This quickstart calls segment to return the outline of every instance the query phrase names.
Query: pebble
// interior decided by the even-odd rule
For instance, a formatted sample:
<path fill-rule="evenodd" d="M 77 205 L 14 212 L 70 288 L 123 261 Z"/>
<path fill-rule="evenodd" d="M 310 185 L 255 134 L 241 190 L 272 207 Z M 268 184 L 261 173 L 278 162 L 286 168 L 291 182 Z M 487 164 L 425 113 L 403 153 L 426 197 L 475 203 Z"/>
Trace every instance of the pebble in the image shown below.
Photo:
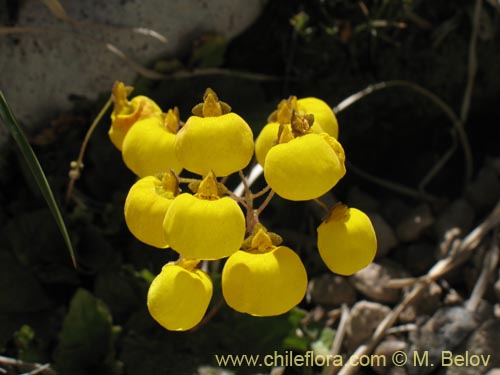
<path fill-rule="evenodd" d="M 386 316 L 390 313 L 391 309 L 384 305 L 378 303 L 362 300 L 355 304 L 350 311 L 349 320 L 346 326 L 346 343 L 349 353 L 353 352 L 356 348 L 367 340 Z"/>
<path fill-rule="evenodd" d="M 400 247 L 393 252 L 394 256 L 393 258 L 403 265 L 412 275 L 419 276 L 425 274 L 433 266 L 436 261 L 435 252 L 435 245 L 428 242 L 415 242 Z"/>
<path fill-rule="evenodd" d="M 401 312 L 399 319 L 401 322 L 406 323 L 414 322 L 418 319 L 416 318 L 421 316 L 430 315 L 435 311 L 436 311 L 441 302 L 442 288 L 436 283 L 432 281 L 422 293 Z"/>
<path fill-rule="evenodd" d="M 388 224 L 382 216 L 376 213 L 370 212 L 366 212 L 371 221 L 373 225 L 376 234 L 377 240 L 377 250 L 376 259 L 379 259 L 387 255 L 391 249 L 397 246 L 399 242 L 392 227 Z"/>
<path fill-rule="evenodd" d="M 495 170 L 493 166 L 489 165 L 485 165 L 479 172 L 476 178 L 466 189 L 466 196 L 468 200 L 476 210 L 481 211 L 489 209 L 496 204 L 496 203 L 500 198 L 500 177 Z"/>
<path fill-rule="evenodd" d="M 470 375 L 483 374 L 489 369 L 500 366 L 500 321 L 495 319 L 491 319 L 484 322 L 467 340 L 465 344 L 461 349 L 453 351 L 454 359 L 446 359 L 446 363 L 450 362 L 451 366 L 446 367 L 445 375 Z M 457 361 L 469 359 L 469 365 Z"/>
<path fill-rule="evenodd" d="M 428 204 L 421 204 L 414 209 L 406 216 L 400 221 L 396 229 L 397 236 L 401 241 L 406 242 L 414 241 L 420 237 L 423 231 L 431 226 L 434 222 L 434 218 L 432 214 L 431 210 Z"/>
<path fill-rule="evenodd" d="M 312 302 L 329 307 L 339 306 L 343 304 L 350 306 L 356 302 L 356 292 L 353 286 L 349 282 L 347 278 L 342 276 L 326 273 L 318 277 L 311 279 L 309 283 L 306 297 L 308 302 Z"/>
<path fill-rule="evenodd" d="M 385 259 L 384 259 L 376 263 L 374 262 L 352 276 L 351 276 L 349 280 L 358 292 L 377 302 L 393 304 L 398 302 L 401 296 L 401 292 L 399 289 L 391 288 L 387 288 L 386 285 L 391 279 L 396 279 L 409 277 L 409 274 L 403 270 L 401 266 L 395 263 Z"/>
<path fill-rule="evenodd" d="M 449 307 L 444 307 L 440 309 L 418 329 L 410 334 L 410 340 L 412 344 L 409 351 L 409 360 L 407 364 L 408 371 L 410 375 L 417 374 L 421 375 L 430 373 L 441 364 L 442 355 L 443 351 L 453 351 L 467 336 L 471 332 L 477 327 L 478 323 L 474 318 L 474 314 L 461 306 L 453 306 Z M 413 365 L 418 363 L 412 353 L 428 353 L 428 366 L 423 366 Z"/>
<path fill-rule="evenodd" d="M 445 233 L 452 228 L 459 228 L 462 234 L 467 234 L 471 229 L 474 221 L 475 213 L 474 209 L 466 199 L 460 198 L 452 203 L 438 218 L 434 226 L 438 238 L 444 238 Z"/>

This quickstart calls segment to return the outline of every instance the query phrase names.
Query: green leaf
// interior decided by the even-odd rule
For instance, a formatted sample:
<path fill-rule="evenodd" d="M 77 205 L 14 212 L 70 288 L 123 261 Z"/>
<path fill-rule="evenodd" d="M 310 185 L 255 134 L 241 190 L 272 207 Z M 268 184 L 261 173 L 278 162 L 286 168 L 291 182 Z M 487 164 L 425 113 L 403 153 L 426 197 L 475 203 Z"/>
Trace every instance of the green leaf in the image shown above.
<path fill-rule="evenodd" d="M 311 348 L 316 355 L 321 355 L 326 357 L 327 355 L 331 353 L 331 348 L 335 335 L 336 331 L 326 326 L 321 332 L 319 339 L 311 344 Z"/>
<path fill-rule="evenodd" d="M 115 336 L 110 315 L 103 303 L 86 290 L 78 289 L 71 302 L 68 314 L 64 320 L 62 330 L 59 337 L 59 344 L 55 353 L 55 364 L 60 373 L 72 375 L 97 374 L 115 374 L 119 372 L 118 364 L 115 360 L 114 343 Z"/>
<path fill-rule="evenodd" d="M 55 219 L 67 246 L 74 266 L 76 267 L 76 260 L 71 241 L 60 211 L 56 202 L 52 191 L 45 175 L 36 156 L 33 151 L 23 131 L 17 122 L 2 92 L 0 90 L 0 119 L 6 126 L 11 133 L 31 171 Z"/>

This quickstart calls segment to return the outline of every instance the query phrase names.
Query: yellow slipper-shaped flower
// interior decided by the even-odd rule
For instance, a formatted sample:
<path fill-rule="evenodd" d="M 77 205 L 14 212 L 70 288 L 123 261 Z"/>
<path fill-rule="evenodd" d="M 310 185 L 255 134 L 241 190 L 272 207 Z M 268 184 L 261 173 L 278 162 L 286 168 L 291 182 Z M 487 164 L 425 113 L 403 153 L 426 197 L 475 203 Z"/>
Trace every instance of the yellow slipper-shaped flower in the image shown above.
<path fill-rule="evenodd" d="M 215 93 L 208 88 L 204 98 L 204 103 L 198 105 L 193 108 L 194 115 L 189 118 L 183 127 L 177 134 L 175 142 L 175 151 L 178 159 L 182 166 L 189 171 L 204 176 L 212 170 L 217 176 L 225 176 L 243 169 L 248 165 L 253 155 L 254 147 L 252 131 L 247 123 L 237 114 L 230 112 L 230 107 L 226 104 L 219 101 Z"/>
<path fill-rule="evenodd" d="M 268 120 L 269 122 L 263 128 L 259 134 L 255 142 L 255 153 L 257 161 L 264 167 L 265 157 L 270 148 L 278 143 L 278 137 L 280 125 L 285 125 L 291 123 L 294 111 L 298 113 L 299 110 L 297 98 L 293 96 L 286 100 L 282 100 L 279 104 L 277 110 L 270 115 Z M 318 122 L 315 119 L 313 123 L 310 127 L 310 132 L 317 133 L 321 133 L 325 132 Z M 310 114 L 315 115 L 311 112 L 301 114 L 303 115 Z"/>
<path fill-rule="evenodd" d="M 295 138 L 287 126 L 280 136 L 280 143 L 272 147 L 267 154 L 264 166 L 264 172 L 265 178 L 270 187 L 281 197 L 290 200 L 297 201 L 315 199 L 332 189 L 345 174 L 345 158 L 343 148 L 337 140 L 325 133 L 320 134 L 310 133 Z"/>
<path fill-rule="evenodd" d="M 336 117 L 332 109 L 328 104 L 321 100 L 317 98 L 312 97 L 308 97 L 297 100 L 297 104 L 298 110 L 306 114 L 313 114 L 315 120 L 324 131 L 334 138 L 338 139 L 338 135 L 339 131 L 338 124 Z"/>
<path fill-rule="evenodd" d="M 244 238 L 246 228 L 244 215 L 241 209 L 235 201 L 228 197 L 219 197 L 217 193 L 217 183 L 214 175 L 210 172 L 201 183 L 195 195 L 184 193 L 177 196 L 168 209 L 163 225 L 167 241 L 172 248 L 185 258 L 191 258 L 209 260 L 224 258 L 239 250 Z"/>
<path fill-rule="evenodd" d="M 303 264 L 298 255 L 288 247 L 280 246 L 274 246 L 269 237 L 264 230 L 260 229 L 256 234 L 252 242 L 252 248 L 247 251 L 239 251 L 230 256 L 226 262 L 222 274 L 222 289 L 224 297 L 228 305 L 237 311 L 257 316 L 272 316 L 285 313 L 297 305 L 304 297 L 307 287 L 307 275 Z"/>
<path fill-rule="evenodd" d="M 161 273 L 155 278 L 150 286 L 147 297 L 147 306 L 152 317 L 161 325 L 168 330 L 177 331 L 184 331 L 192 328 L 198 324 L 202 319 L 207 309 L 211 299 L 213 291 L 212 283 L 210 278 L 206 273 L 201 270 L 196 268 L 198 261 L 188 260 L 181 260 L 174 263 L 166 264 L 162 269 Z"/>
<path fill-rule="evenodd" d="M 182 168 L 175 155 L 174 145 L 175 135 L 180 124 L 178 109 L 176 108 L 168 111 L 164 119 L 153 117 L 137 121 L 130 129 L 124 139 L 122 149 L 122 153 L 123 159 L 128 168 L 140 177 L 143 177 L 173 170 L 178 174 L 181 172 Z"/>
<path fill-rule="evenodd" d="M 329 218 L 328 218 L 317 228 L 318 236 L 318 249 L 321 257 L 330 270 L 338 274 L 345 275 L 351 275 L 362 269 L 372 262 L 376 254 L 377 246 L 377 241 L 375 232 L 372 224 L 368 216 L 358 209 L 348 207 L 344 205 L 338 205 L 333 208 Z"/>
<path fill-rule="evenodd" d="M 175 177 L 170 173 L 166 173 L 162 181 L 154 176 L 145 177 L 137 181 L 131 188 L 126 199 L 124 209 L 125 221 L 131 233 L 139 240 L 151 246 L 159 248 L 167 248 L 168 244 L 165 237 L 163 229 L 163 222 L 170 205 L 177 194 L 178 190 L 178 186 Z"/>
<path fill-rule="evenodd" d="M 153 117 L 162 118 L 162 111 L 158 105 L 148 97 L 142 96 L 136 96 L 130 102 L 127 98 L 133 88 L 125 86 L 122 82 L 115 82 L 112 90 L 114 103 L 114 109 L 111 115 L 112 123 L 108 133 L 110 139 L 117 149 L 121 151 L 124 138 L 127 133 L 134 123 L 142 119 Z"/>

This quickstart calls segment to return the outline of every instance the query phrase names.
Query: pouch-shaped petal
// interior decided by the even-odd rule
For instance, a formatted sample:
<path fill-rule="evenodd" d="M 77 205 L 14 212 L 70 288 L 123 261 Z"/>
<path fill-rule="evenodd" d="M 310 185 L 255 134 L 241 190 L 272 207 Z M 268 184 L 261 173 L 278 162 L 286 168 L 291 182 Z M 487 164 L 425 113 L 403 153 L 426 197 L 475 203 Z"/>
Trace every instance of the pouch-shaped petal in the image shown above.
<path fill-rule="evenodd" d="M 208 200 L 199 198 L 187 193 L 183 193 L 176 197 L 170 206 L 164 221 L 163 226 L 169 246 L 186 258 L 191 258 L 209 260 L 224 258 L 237 251 L 240 247 L 243 241 L 246 228 L 244 215 L 241 209 L 233 199 L 226 197 L 214 200 Z"/>
<path fill-rule="evenodd" d="M 253 135 L 249 126 L 241 117 L 234 113 L 229 113 L 218 116 L 208 117 L 191 116 L 177 134 L 175 142 L 175 151 L 178 159 L 182 166 L 189 171 L 201 175 L 205 175 L 212 170 L 216 176 L 225 176 L 243 169 L 248 165 L 253 155 L 254 148 Z"/>
<path fill-rule="evenodd" d="M 262 129 L 257 138 L 255 142 L 255 153 L 258 163 L 264 166 L 265 158 L 270 148 L 277 143 L 277 140 L 280 124 L 276 122 L 272 122 L 265 125 Z"/>
<path fill-rule="evenodd" d="M 163 221 L 170 205 L 174 198 L 174 194 L 162 188 L 162 181 L 153 176 L 148 176 L 137 181 L 130 189 L 126 199 L 124 209 L 125 221 L 131 233 L 139 240 L 149 245 L 159 248 L 167 248 L 168 244 L 164 235 L 163 226 Z"/>
<path fill-rule="evenodd" d="M 323 130 L 325 132 L 335 138 L 338 138 L 338 132 L 339 132 L 337 119 L 331 107 L 326 103 L 322 100 L 312 97 L 308 97 L 297 100 L 297 104 L 299 111 L 309 114 L 313 114 L 315 120 Z"/>
<path fill-rule="evenodd" d="M 190 269 L 174 263 L 170 263 L 165 265 L 162 269 L 161 273 L 155 278 L 150 286 L 147 297 L 147 306 L 152 317 L 161 325 L 168 330 L 179 331 L 184 331 L 190 329 L 199 323 L 203 317 L 211 300 L 213 289 L 212 283 L 210 278 L 206 273 L 199 269 Z"/>
<path fill-rule="evenodd" d="M 272 316 L 284 313 L 296 306 L 304 297 L 307 286 L 307 274 L 302 262 L 297 254 L 288 247 L 280 246 L 266 253 L 239 251 L 230 256 L 226 262 L 222 274 L 222 289 L 224 297 L 229 306 L 237 311 L 257 316 Z"/>
<path fill-rule="evenodd" d="M 376 254 L 377 246 L 377 241 L 375 232 L 371 222 L 367 215 L 355 208 L 349 208 L 344 205 L 339 205 L 334 207 L 329 218 L 322 223 L 317 229 L 318 235 L 318 248 L 320 256 L 330 270 L 338 274 L 345 275 L 351 275 L 365 267 L 372 262 Z"/>
<path fill-rule="evenodd" d="M 140 177 L 143 177 L 169 171 L 173 169 L 177 174 L 181 172 L 182 168 L 176 157 L 174 148 L 175 134 L 171 132 L 164 125 L 162 119 L 155 117 L 138 121 L 134 125 L 128 132 L 123 142 L 122 151 L 123 159 L 128 168 Z"/>
<path fill-rule="evenodd" d="M 136 122 L 142 119 L 153 117 L 162 118 L 162 110 L 154 101 L 147 97 L 143 96 L 136 96 L 129 102 L 124 99 L 121 105 L 115 105 L 115 110 L 112 112 L 111 117 L 112 123 L 108 133 L 110 139 L 118 150 L 122 150 L 123 141 L 127 133 Z"/>
<path fill-rule="evenodd" d="M 281 197 L 290 200 L 297 201 L 314 199 L 324 194 L 336 185 L 346 172 L 344 162 L 345 158 L 343 149 L 336 139 L 324 133 L 320 134 L 310 133 L 274 146 L 269 151 L 265 159 L 264 172 L 265 178 L 270 187 Z"/>

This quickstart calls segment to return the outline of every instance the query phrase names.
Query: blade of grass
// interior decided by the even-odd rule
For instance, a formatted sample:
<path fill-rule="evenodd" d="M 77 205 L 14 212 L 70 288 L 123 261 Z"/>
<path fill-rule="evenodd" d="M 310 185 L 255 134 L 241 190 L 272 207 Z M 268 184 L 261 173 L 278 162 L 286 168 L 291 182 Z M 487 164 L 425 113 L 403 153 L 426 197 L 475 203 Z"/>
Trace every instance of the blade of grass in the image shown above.
<path fill-rule="evenodd" d="M 60 230 L 69 251 L 73 265 L 76 267 L 76 260 L 72 244 L 66 227 L 60 211 L 46 177 L 38 160 L 23 131 L 18 124 L 1 90 L 0 92 L 0 119 L 6 126 L 11 133 L 30 169 L 37 184 L 51 211 Z"/>

